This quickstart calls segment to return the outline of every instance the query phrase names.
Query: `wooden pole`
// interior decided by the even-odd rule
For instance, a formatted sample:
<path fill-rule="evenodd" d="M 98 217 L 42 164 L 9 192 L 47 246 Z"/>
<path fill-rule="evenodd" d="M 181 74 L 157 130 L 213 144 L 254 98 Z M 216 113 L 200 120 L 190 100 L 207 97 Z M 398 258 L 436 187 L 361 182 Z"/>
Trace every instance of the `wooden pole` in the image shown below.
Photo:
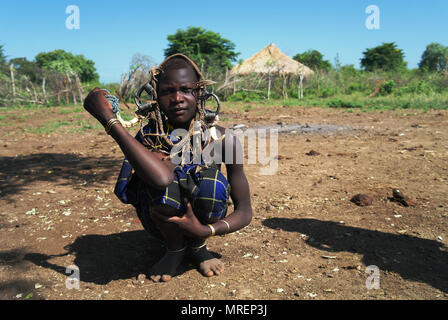
<path fill-rule="evenodd" d="M 38 98 L 34 85 L 30 80 L 30 83 L 33 90 L 34 98 L 34 102 L 35 106 L 38 106 L 39 101 Z"/>
<path fill-rule="evenodd" d="M 303 99 L 303 78 L 304 78 L 303 74 L 300 74 L 299 76 L 298 93 L 298 99 Z"/>
<path fill-rule="evenodd" d="M 74 73 L 76 85 L 78 90 L 79 98 L 82 103 L 83 100 L 83 90 L 81 84 L 81 83 L 77 74 L 78 73 Z"/>
<path fill-rule="evenodd" d="M 64 86 L 66 90 L 65 89 L 66 105 L 70 104 L 69 103 L 68 89 L 67 86 L 67 80 L 65 76 L 63 76 L 64 82 Z"/>
<path fill-rule="evenodd" d="M 71 92 L 73 97 L 73 101 L 76 106 L 77 102 L 74 90 L 72 88 L 72 82 L 69 75 L 68 76 L 68 72 L 66 75 L 68 82 L 69 87 L 68 87 Z"/>
<path fill-rule="evenodd" d="M 267 95 L 268 100 L 270 99 L 270 95 L 271 83 L 271 74 L 269 69 L 268 76 L 268 97 Z"/>
<path fill-rule="evenodd" d="M 47 106 L 48 104 L 47 96 L 45 86 L 46 78 L 44 77 L 42 81 L 42 88 L 44 100 L 45 105 Z"/>
<path fill-rule="evenodd" d="M 10 65 L 10 73 L 12 85 L 12 93 L 13 105 L 15 105 L 16 101 L 15 99 L 16 95 L 15 89 L 15 85 L 14 72 L 13 67 L 14 66 Z"/>
<path fill-rule="evenodd" d="M 284 99 L 287 99 L 288 95 L 287 96 L 286 85 L 287 76 L 286 74 L 282 74 L 283 81 L 282 90 L 282 94 Z"/>

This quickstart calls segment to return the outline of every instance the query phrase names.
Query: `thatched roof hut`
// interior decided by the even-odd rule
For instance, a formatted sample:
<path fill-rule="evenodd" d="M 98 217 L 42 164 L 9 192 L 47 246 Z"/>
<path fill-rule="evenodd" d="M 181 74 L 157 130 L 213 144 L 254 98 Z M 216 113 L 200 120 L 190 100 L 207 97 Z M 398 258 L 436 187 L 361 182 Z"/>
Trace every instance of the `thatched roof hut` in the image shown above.
<path fill-rule="evenodd" d="M 230 74 L 246 75 L 254 73 L 260 73 L 265 74 L 269 73 L 273 74 L 277 73 L 285 75 L 287 74 L 299 76 L 302 73 L 305 79 L 314 73 L 310 68 L 300 63 L 283 53 L 272 43 L 260 51 L 240 64 L 231 69 Z"/>

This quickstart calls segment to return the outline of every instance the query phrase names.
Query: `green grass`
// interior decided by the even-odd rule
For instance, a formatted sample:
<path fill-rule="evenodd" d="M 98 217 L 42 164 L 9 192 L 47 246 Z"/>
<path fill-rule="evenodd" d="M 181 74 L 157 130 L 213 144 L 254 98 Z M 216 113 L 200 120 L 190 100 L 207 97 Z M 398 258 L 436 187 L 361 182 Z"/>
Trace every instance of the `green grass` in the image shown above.
<path fill-rule="evenodd" d="M 84 108 L 81 106 L 74 106 L 70 107 L 65 107 L 61 108 L 60 113 L 60 114 L 64 115 L 65 114 L 71 114 L 82 113 L 86 112 Z"/>
<path fill-rule="evenodd" d="M 25 128 L 24 131 L 29 133 L 40 134 L 38 135 L 47 134 L 60 130 L 59 129 L 65 126 L 69 126 L 73 123 L 66 121 L 52 121 L 47 123 L 46 123 L 38 127 L 30 128 Z"/>
<path fill-rule="evenodd" d="M 228 102 L 223 102 L 224 110 L 248 110 L 253 111 L 258 106 L 272 106 L 295 107 L 319 107 L 339 109 L 347 111 L 350 110 L 366 111 L 408 109 L 428 111 L 429 110 L 441 110 L 448 109 L 448 96 L 444 95 L 409 95 L 397 96 L 391 95 L 387 96 L 369 97 L 358 93 L 350 95 L 339 95 L 327 98 L 308 97 L 301 100 L 297 99 L 264 100 L 255 102 L 248 106 L 246 102 L 238 102 L 234 101 Z"/>
<path fill-rule="evenodd" d="M 228 111 L 259 113 L 266 114 L 272 112 L 269 107 L 305 108 L 315 107 L 326 108 L 350 113 L 355 112 L 381 112 L 397 110 L 410 115 L 416 110 L 426 112 L 430 110 L 448 110 L 448 95 L 442 94 L 416 94 L 396 95 L 392 94 L 383 96 L 369 97 L 365 94 L 357 92 L 349 95 L 337 95 L 325 98 L 313 96 L 307 96 L 300 100 L 295 98 L 262 100 L 249 102 L 245 101 L 223 101 L 221 111 L 224 115 Z M 34 107 L 8 108 L 0 111 L 0 127 L 12 127 L 21 128 L 24 132 L 42 135 L 47 135 L 53 133 L 81 133 L 91 130 L 103 130 L 102 126 L 79 105 L 58 107 Z M 133 118 L 133 114 L 125 108 L 121 108 L 120 112 L 123 119 L 127 121 Z M 24 127 L 29 119 L 37 120 L 42 119 L 40 126 L 30 127 Z M 229 117 L 222 117 L 221 122 L 231 121 Z M 60 119 L 52 119 L 52 115 Z"/>
<path fill-rule="evenodd" d="M 63 120 L 51 121 L 43 124 L 37 127 L 25 128 L 21 129 L 27 133 L 42 135 L 48 135 L 52 133 L 81 133 L 90 130 L 96 130 L 103 129 L 103 126 L 94 119 L 82 119 L 80 114 L 76 121 L 67 121 Z"/>

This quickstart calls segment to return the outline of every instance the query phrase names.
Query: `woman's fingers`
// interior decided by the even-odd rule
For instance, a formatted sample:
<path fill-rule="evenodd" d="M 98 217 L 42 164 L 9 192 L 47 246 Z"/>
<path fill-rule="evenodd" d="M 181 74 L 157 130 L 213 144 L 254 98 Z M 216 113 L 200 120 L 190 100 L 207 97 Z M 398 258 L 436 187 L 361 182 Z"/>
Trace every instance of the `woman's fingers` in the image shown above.
<path fill-rule="evenodd" d="M 181 221 L 179 220 L 183 219 L 177 216 L 166 216 L 155 211 L 153 211 L 152 214 L 154 216 L 159 220 L 165 222 L 171 222 L 175 223 Z"/>
<path fill-rule="evenodd" d="M 193 213 L 192 205 L 191 204 L 189 200 L 187 199 L 189 198 L 184 198 L 184 203 L 186 210 L 185 214 L 186 212 L 186 214 Z"/>

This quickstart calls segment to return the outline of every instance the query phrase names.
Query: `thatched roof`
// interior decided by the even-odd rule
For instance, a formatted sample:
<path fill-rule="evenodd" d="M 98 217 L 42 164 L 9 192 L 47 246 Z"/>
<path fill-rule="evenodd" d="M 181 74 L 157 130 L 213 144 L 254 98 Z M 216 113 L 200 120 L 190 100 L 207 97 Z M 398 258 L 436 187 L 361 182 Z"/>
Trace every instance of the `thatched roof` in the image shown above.
<path fill-rule="evenodd" d="M 305 78 L 315 73 L 308 67 L 300 63 L 283 53 L 272 43 L 251 57 L 246 60 L 241 64 L 235 66 L 229 73 L 234 74 L 245 75 L 253 73 L 261 73 L 265 74 L 270 72 L 275 73 L 299 75 L 303 72 Z"/>

